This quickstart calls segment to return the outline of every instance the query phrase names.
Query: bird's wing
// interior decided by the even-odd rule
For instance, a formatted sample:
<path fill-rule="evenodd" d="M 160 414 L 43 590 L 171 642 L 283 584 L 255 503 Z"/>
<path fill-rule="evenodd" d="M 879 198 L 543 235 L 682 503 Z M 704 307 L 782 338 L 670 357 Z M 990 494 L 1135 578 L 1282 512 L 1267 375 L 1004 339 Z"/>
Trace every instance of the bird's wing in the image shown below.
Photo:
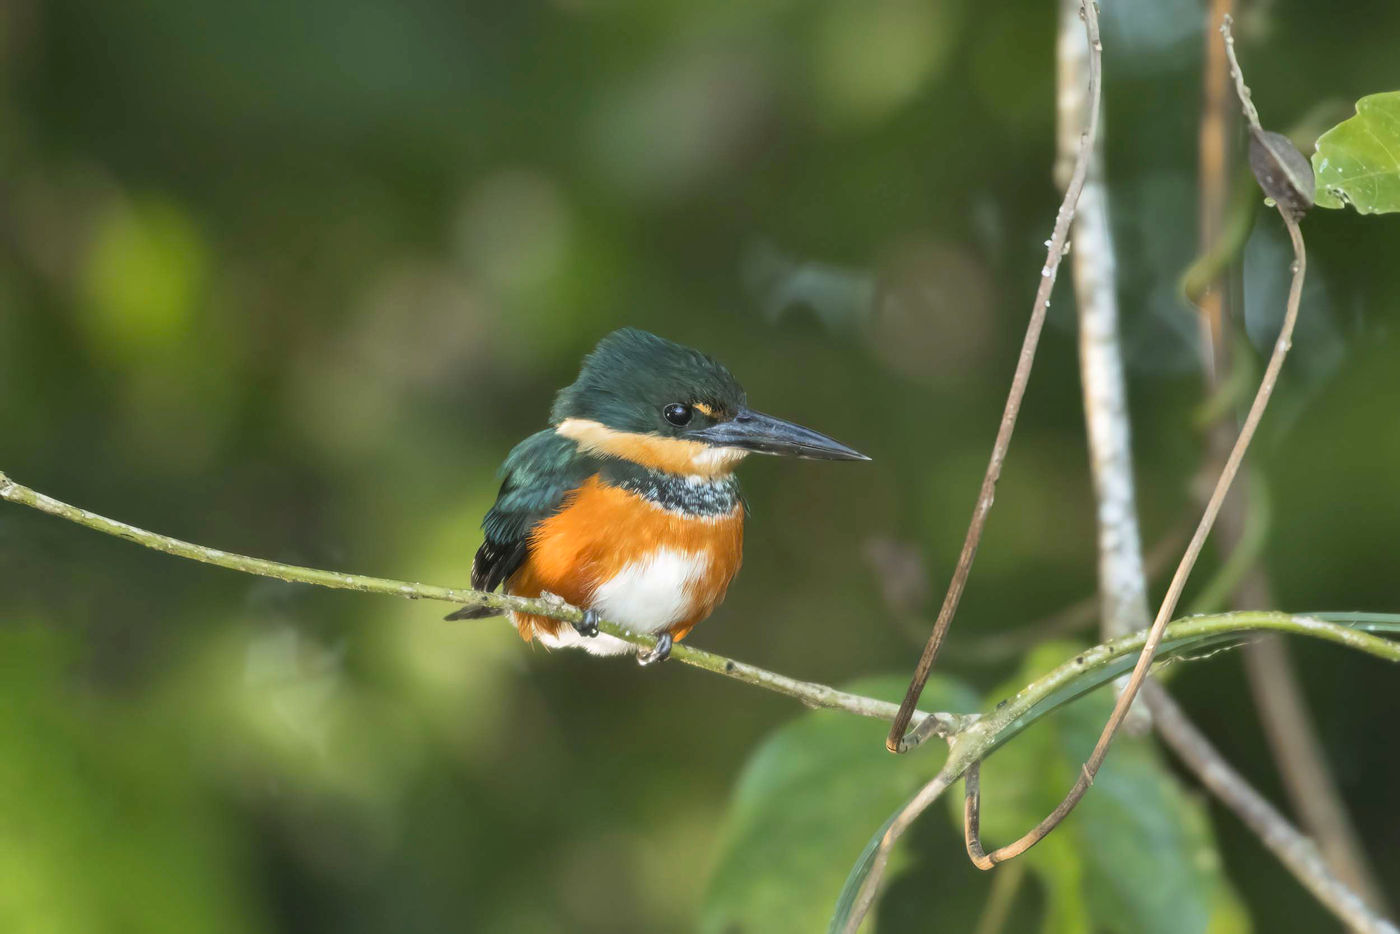
<path fill-rule="evenodd" d="M 471 579 L 473 588 L 489 592 L 495 590 L 515 572 L 528 556 L 532 529 L 560 509 L 569 493 L 581 486 L 598 468 L 593 459 L 580 454 L 573 441 L 546 430 L 527 438 L 512 451 L 502 468 L 503 481 L 496 502 L 483 521 L 485 539 L 474 559 Z M 449 618 L 468 618 L 475 608 L 466 608 Z"/>

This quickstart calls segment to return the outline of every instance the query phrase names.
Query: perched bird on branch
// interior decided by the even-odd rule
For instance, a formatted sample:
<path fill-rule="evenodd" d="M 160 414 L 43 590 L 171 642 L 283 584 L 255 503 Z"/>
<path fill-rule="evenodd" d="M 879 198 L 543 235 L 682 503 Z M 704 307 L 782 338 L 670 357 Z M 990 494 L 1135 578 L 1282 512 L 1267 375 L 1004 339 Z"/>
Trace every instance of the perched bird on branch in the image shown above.
<path fill-rule="evenodd" d="M 657 636 L 656 648 L 638 658 L 643 664 L 666 659 L 672 646 L 719 605 L 740 565 L 746 505 L 732 469 L 751 452 L 833 460 L 869 460 L 859 452 L 815 431 L 748 409 L 744 390 L 724 366 L 702 353 L 631 327 L 607 335 L 585 359 L 575 382 L 558 393 L 550 416 L 551 427 L 520 442 L 505 460 L 498 499 L 483 521 L 485 540 L 474 558 L 471 584 L 477 589 L 530 597 L 553 595 L 586 610 L 577 625 L 519 612 L 510 614 L 522 637 L 552 646 L 576 646 L 597 654 L 620 654 L 634 647 L 597 630 L 602 618 Z M 449 620 L 497 615 L 497 609 L 468 607 L 447 616 Z"/>

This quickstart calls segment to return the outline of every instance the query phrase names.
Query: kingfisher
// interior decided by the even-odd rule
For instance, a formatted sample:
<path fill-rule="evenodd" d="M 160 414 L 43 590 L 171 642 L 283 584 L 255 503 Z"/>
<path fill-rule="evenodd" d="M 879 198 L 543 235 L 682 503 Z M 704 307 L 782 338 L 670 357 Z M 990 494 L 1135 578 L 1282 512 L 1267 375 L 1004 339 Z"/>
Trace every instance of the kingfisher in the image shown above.
<path fill-rule="evenodd" d="M 865 455 L 816 431 L 749 409 L 744 389 L 726 367 L 708 355 L 633 327 L 606 335 L 583 361 L 577 379 L 555 396 L 548 427 L 517 444 L 502 466 L 499 495 L 483 521 L 484 540 L 472 562 L 471 585 L 481 591 L 558 599 L 583 608 L 582 620 L 572 624 L 526 613 L 509 613 L 522 638 L 552 647 L 577 647 L 602 656 L 635 651 L 631 644 L 598 631 L 600 618 L 656 636 L 655 647 L 637 657 L 643 665 L 666 659 L 673 646 L 720 604 L 741 564 L 746 503 L 732 471 L 750 452 L 830 460 L 870 460 Z M 448 615 L 448 620 L 482 618 L 500 613 L 492 608 L 468 607 Z"/>

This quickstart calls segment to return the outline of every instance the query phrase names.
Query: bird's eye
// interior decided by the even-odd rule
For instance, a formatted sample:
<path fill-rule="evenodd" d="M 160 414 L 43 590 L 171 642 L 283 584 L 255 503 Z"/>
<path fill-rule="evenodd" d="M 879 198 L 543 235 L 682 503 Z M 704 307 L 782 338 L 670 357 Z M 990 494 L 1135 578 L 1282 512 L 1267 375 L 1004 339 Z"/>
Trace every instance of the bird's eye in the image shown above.
<path fill-rule="evenodd" d="M 679 403 L 670 403 L 663 410 L 663 414 L 667 421 L 676 426 L 681 427 L 689 424 L 693 416 L 693 411 L 690 405 Z"/>

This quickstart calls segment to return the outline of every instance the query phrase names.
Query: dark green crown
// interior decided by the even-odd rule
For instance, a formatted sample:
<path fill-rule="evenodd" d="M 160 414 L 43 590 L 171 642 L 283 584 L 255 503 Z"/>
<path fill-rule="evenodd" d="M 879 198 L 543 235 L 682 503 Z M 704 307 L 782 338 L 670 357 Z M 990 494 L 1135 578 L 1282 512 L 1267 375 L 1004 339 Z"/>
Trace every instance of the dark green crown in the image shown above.
<path fill-rule="evenodd" d="M 683 432 L 667 421 L 662 411 L 670 404 L 704 404 L 719 416 L 736 414 L 746 403 L 746 393 L 727 368 L 706 354 L 635 328 L 624 328 L 605 336 L 583 362 L 576 381 L 558 393 L 551 414 L 551 422 L 556 425 L 568 418 L 589 419 L 620 431 L 678 436 Z M 694 429 L 712 421 L 696 412 Z"/>

